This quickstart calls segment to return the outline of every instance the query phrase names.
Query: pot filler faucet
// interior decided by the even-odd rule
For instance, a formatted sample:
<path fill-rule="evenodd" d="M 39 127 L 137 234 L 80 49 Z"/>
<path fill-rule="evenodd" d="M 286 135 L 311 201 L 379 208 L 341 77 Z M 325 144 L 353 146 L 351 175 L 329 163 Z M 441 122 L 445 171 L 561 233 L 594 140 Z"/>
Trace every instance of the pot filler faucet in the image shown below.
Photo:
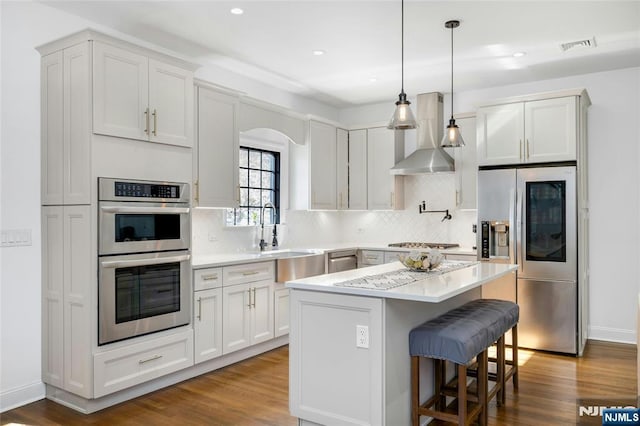
<path fill-rule="evenodd" d="M 264 214 L 265 210 L 269 208 L 275 211 L 275 206 L 271 202 L 267 202 L 262 206 L 261 211 L 260 221 L 261 231 L 261 239 L 259 244 L 260 248 L 260 251 L 264 251 L 267 245 L 264 239 Z M 275 229 L 276 225 L 274 222 L 273 241 L 272 246 L 277 247 L 276 233 Z"/>

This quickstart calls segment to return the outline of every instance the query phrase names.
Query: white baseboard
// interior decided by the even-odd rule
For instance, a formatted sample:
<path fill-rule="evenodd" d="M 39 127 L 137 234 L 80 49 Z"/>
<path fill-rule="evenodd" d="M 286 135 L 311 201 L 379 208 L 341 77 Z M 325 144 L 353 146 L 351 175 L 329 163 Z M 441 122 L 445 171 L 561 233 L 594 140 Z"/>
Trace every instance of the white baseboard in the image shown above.
<path fill-rule="evenodd" d="M 0 413 L 43 399 L 45 396 L 45 384 L 40 381 L 35 383 L 4 391 L 0 395 Z"/>
<path fill-rule="evenodd" d="M 620 329 L 596 326 L 589 326 L 588 339 L 631 344 L 636 344 L 637 340 L 637 334 L 635 330 Z"/>

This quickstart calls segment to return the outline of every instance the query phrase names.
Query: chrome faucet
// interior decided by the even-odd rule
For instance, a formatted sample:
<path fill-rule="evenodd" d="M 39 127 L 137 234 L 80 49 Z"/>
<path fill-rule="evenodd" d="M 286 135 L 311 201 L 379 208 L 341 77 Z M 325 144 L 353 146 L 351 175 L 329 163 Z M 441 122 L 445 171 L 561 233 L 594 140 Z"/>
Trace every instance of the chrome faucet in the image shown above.
<path fill-rule="evenodd" d="M 261 211 L 260 221 L 261 229 L 261 239 L 259 244 L 260 248 L 260 251 L 264 251 L 264 250 L 268 244 L 265 242 L 264 237 L 264 212 L 267 208 L 271 208 L 275 211 L 275 207 L 271 202 L 267 202 L 262 206 Z"/>

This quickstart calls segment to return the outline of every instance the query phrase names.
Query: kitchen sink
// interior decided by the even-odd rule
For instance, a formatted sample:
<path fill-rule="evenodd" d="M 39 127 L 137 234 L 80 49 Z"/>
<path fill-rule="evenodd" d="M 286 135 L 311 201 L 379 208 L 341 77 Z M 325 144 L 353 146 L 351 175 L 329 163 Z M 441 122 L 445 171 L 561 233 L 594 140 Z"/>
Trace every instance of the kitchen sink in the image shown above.
<path fill-rule="evenodd" d="M 282 282 L 324 274 L 326 262 L 324 253 L 315 251 L 280 251 L 274 252 L 259 253 L 258 258 L 272 259 L 276 259 L 276 282 Z"/>

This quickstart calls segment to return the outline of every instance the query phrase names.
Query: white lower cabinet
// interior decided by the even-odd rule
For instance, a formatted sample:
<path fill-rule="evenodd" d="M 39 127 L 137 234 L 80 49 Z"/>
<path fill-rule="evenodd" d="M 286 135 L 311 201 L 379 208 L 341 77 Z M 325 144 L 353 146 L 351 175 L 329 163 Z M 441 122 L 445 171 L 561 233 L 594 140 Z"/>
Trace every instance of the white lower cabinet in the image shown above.
<path fill-rule="evenodd" d="M 270 339 L 274 338 L 273 291 L 273 279 L 223 287 L 223 354 L 227 354 Z"/>
<path fill-rule="evenodd" d="M 388 251 L 384 252 L 384 264 L 393 262 L 401 260 L 398 258 L 401 256 L 405 256 L 409 254 L 409 252 L 401 251 Z"/>
<path fill-rule="evenodd" d="M 274 327 L 274 337 L 277 337 L 289 334 L 290 325 L 289 314 L 289 288 L 280 288 L 275 290 L 274 295 L 274 316 L 275 320 Z"/>
<path fill-rule="evenodd" d="M 194 318 L 193 322 L 194 332 L 194 362 L 198 363 L 215 358 L 222 355 L 222 335 L 223 331 L 222 322 L 222 288 L 215 288 L 206 290 L 196 291 L 194 298 Z"/>
<path fill-rule="evenodd" d="M 360 256 L 358 263 L 359 267 L 371 266 L 372 265 L 377 265 L 385 263 L 384 258 L 384 251 L 370 250 L 362 250 L 359 252 Z"/>
<path fill-rule="evenodd" d="M 134 386 L 139 384 L 188 367 L 193 365 L 193 332 L 190 328 L 182 332 L 165 336 L 103 352 L 94 355 L 94 397 L 96 398 Z"/>

